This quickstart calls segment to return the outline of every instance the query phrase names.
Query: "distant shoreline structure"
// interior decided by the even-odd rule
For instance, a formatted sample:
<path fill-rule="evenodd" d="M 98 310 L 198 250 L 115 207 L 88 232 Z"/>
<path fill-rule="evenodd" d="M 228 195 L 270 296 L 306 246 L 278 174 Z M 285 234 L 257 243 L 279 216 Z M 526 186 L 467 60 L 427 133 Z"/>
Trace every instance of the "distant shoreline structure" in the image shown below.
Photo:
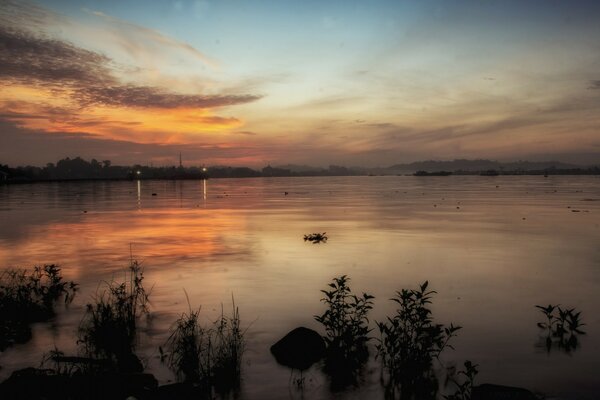
<path fill-rule="evenodd" d="M 200 181 L 212 179 L 233 179 L 256 178 L 295 178 L 318 177 L 348 177 L 352 176 L 359 177 L 436 177 L 463 176 L 479 176 L 483 178 L 487 177 L 506 176 L 541 176 L 545 177 L 554 176 L 600 176 L 600 168 L 588 170 L 561 170 L 553 172 L 541 171 L 510 171 L 494 174 L 487 171 L 479 172 L 467 172 L 463 171 L 453 172 L 442 171 L 443 173 L 437 172 L 433 172 L 406 174 L 363 174 L 341 175 L 297 175 L 263 176 L 223 176 L 213 177 L 209 176 L 201 177 L 129 178 L 87 178 L 43 179 L 10 179 L 0 180 L 0 184 L 24 184 L 47 183 L 75 183 L 98 182 L 159 181 Z"/>
<path fill-rule="evenodd" d="M 27 166 L 14 168 L 0 164 L 0 184 L 48 182 L 118 181 L 151 180 L 197 180 L 227 178 L 288 177 L 357 176 L 398 176 L 437 177 L 476 175 L 491 177 L 500 176 L 535 175 L 547 176 L 564 175 L 600 175 L 600 165 L 584 167 L 554 161 L 542 162 L 534 162 L 524 161 L 505 163 L 487 160 L 422 161 L 408 164 L 397 164 L 386 168 L 348 167 L 331 165 L 327 168 L 298 165 L 274 166 L 269 165 L 259 170 L 243 167 L 214 166 L 210 167 L 198 166 L 184 167 L 180 161 L 179 166 L 166 166 L 158 167 L 137 165 L 129 166 L 114 166 L 108 159 L 100 162 L 94 159 L 88 162 L 79 157 L 59 160 L 56 164 L 50 162 L 44 167 Z"/>

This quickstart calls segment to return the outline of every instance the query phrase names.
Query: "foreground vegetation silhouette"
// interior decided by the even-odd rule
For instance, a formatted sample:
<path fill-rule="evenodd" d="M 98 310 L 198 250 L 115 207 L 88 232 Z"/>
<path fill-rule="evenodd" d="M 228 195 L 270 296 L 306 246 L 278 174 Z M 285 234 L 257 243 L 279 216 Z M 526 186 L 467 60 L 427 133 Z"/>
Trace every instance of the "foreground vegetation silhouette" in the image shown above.
<path fill-rule="evenodd" d="M 368 336 L 370 332 L 368 314 L 373 307 L 374 296 L 364 293 L 360 296 L 353 294 L 348 284 L 350 279 L 345 275 L 334 279 L 329 285 L 329 290 L 320 291 L 326 296 L 320 300 L 328 307 L 322 315 L 314 317 L 316 321 L 322 324 L 325 331 L 323 338 L 326 344 L 324 371 L 331 377 L 331 385 L 333 389 L 340 389 L 348 385 L 357 383 L 361 371 L 369 356 L 367 342 L 372 338 Z"/>
<path fill-rule="evenodd" d="M 135 354 L 138 320 L 141 316 L 149 314 L 149 294 L 143 286 L 143 269 L 138 261 L 132 260 L 128 268 L 128 276 L 125 282 L 108 282 L 104 291 L 96 295 L 94 302 L 87 305 L 85 314 L 79 328 L 78 341 L 84 355 L 92 359 L 102 360 L 110 364 L 116 370 L 126 372 L 141 372 L 143 368 L 140 361 Z"/>
<path fill-rule="evenodd" d="M 386 389 L 387 398 L 396 398 L 409 399 L 414 397 L 420 399 L 434 399 L 438 393 L 439 385 L 433 362 L 438 359 L 443 350 L 447 348 L 453 348 L 449 343 L 452 338 L 461 327 L 451 324 L 447 326 L 433 323 L 432 313 L 429 307 L 432 297 L 437 292 L 428 290 L 428 280 L 415 289 L 403 289 L 391 300 L 397 304 L 398 308 L 395 315 L 391 317 L 387 317 L 387 321 L 377 323 L 381 337 L 377 346 L 377 356 L 382 362 L 382 381 Z"/>
<path fill-rule="evenodd" d="M 583 335 L 586 333 L 581 329 L 585 325 L 581 319 L 581 312 L 573 308 L 562 308 L 558 305 L 550 305 L 546 306 L 535 305 L 546 317 L 546 321 L 536 323 L 542 332 L 538 346 L 544 348 L 548 354 L 555 348 L 568 354 L 576 350 L 580 347 L 579 335 Z"/>
<path fill-rule="evenodd" d="M 26 270 L 12 269 L 7 270 L 0 274 L 0 351 L 14 344 L 27 342 L 31 337 L 31 324 L 35 322 L 42 322 L 47 321 L 55 315 L 54 307 L 62 297 L 65 304 L 70 304 L 77 290 L 77 284 L 71 281 L 64 281 L 59 266 L 52 264 L 41 266 L 35 266 L 31 272 Z"/>
<path fill-rule="evenodd" d="M 105 284 L 86 307 L 78 332 L 78 355 L 66 355 L 56 347 L 44 356 L 42 368 L 26 368 L 15 372 L 0 385 L 0 399 L 54 399 L 71 398 L 94 399 L 135 397 L 148 399 L 238 397 L 242 375 L 242 360 L 246 344 L 239 311 L 232 297 L 231 314 L 227 315 L 222 308 L 220 317 L 203 325 L 200 321 L 200 309 L 182 314 L 174 324 L 164 346 L 159 347 L 160 358 L 176 375 L 178 383 L 159 386 L 155 376 L 144 372 L 144 365 L 136 354 L 140 320 L 149 314 L 149 292 L 144 286 L 144 273 L 140 263 L 132 259 L 124 282 L 113 281 Z M 302 371 L 319 361 L 324 373 L 329 377 L 332 391 L 360 385 L 369 359 L 369 342 L 375 339 L 376 358 L 381 362 L 381 381 L 386 399 L 435 399 L 458 400 L 503 398 L 536 399 L 532 393 L 524 389 L 487 384 L 474 386 L 479 366 L 466 359 L 461 370 L 445 367 L 440 358 L 441 352 L 452 347 L 451 341 L 462 327 L 435 323 L 430 307 L 435 293 L 426 281 L 415 289 L 401 289 L 392 300 L 397 306 L 396 313 L 377 323 L 379 338 L 372 338 L 369 317 L 375 298 L 368 293 L 354 294 L 349 285 L 350 277 L 343 275 L 334 279 L 322 293 L 325 312 L 313 317 L 323 328 L 323 335 L 306 328 L 297 328 L 283 338 L 296 337 L 291 346 L 274 345 L 271 349 L 276 358 L 284 364 Z M 60 267 L 46 264 L 31 271 L 9 270 L 0 276 L 0 331 L 4 345 L 16 343 L 15 332 L 27 331 L 30 336 L 17 336 L 22 342 L 31 336 L 28 324 L 35 321 L 48 321 L 54 314 L 54 306 L 62 297 L 68 305 L 77 290 L 77 284 L 62 279 Z M 537 306 L 547 320 L 538 323 L 546 350 L 556 348 L 569 353 L 579 348 L 578 335 L 585 334 L 580 310 L 551 305 Z M 308 347 L 302 345 L 309 336 L 314 343 Z M 297 385 L 302 389 L 303 375 Z"/>
<path fill-rule="evenodd" d="M 471 361 L 467 360 L 463 363 L 464 369 L 456 373 L 448 372 L 447 382 L 455 386 L 455 390 L 453 394 L 444 395 L 445 400 L 471 400 L 473 393 L 475 378 L 479 371 L 477 370 L 478 365 L 473 364 Z"/>
<path fill-rule="evenodd" d="M 220 317 L 209 326 L 202 326 L 199 321 L 200 309 L 193 311 L 190 306 L 189 313 L 183 313 L 173 326 L 172 332 L 165 345 L 165 349 L 160 348 L 161 358 L 177 376 L 180 381 L 191 385 L 187 390 L 198 391 L 212 398 L 212 391 L 223 394 L 239 389 L 241 378 L 242 357 L 245 347 L 244 332 L 241 328 L 239 311 L 232 297 L 232 314 L 226 316 L 222 308 Z"/>
<path fill-rule="evenodd" d="M 44 355 L 41 368 L 26 368 L 16 371 L 0 385 L 0 399 L 105 399 L 134 397 L 152 399 L 187 398 L 214 398 L 214 393 L 225 394 L 240 387 L 242 356 L 245 346 L 244 333 L 240 327 L 240 313 L 234 302 L 231 316 L 226 316 L 222 310 L 221 316 L 208 327 L 199 326 L 197 311 L 182 315 L 176 322 L 165 347 L 167 352 L 160 348 L 161 354 L 183 383 L 159 386 L 154 376 L 143 372 L 144 366 L 136 354 L 138 339 L 138 326 L 141 318 L 149 315 L 149 293 L 143 285 L 144 277 L 140 263 L 132 259 L 124 282 L 109 281 L 87 306 L 78 330 L 79 355 L 68 355 L 56 348 Z M 58 266 L 35 267 L 33 272 L 10 270 L 3 274 L 0 289 L 0 311 L 3 343 L 13 344 L 14 333 L 26 328 L 19 324 L 50 319 L 53 314 L 53 304 L 62 297 L 70 303 L 77 286 L 74 282 L 63 281 Z M 28 341 L 31 332 L 19 342 Z"/>

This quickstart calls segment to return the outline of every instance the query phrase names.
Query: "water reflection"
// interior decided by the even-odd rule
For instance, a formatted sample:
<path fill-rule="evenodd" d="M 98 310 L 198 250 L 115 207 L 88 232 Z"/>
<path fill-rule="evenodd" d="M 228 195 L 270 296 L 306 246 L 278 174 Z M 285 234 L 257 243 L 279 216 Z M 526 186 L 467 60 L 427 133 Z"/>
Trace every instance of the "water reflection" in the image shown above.
<path fill-rule="evenodd" d="M 109 281 L 128 263 L 131 242 L 135 256 L 142 260 L 152 295 L 153 324 L 140 349 L 150 369 L 163 382 L 172 378 L 153 357 L 158 343 L 164 343 L 168 329 L 177 316 L 188 309 L 183 288 L 188 293 L 193 309 L 201 305 L 207 320 L 217 317 L 220 304 L 234 294 L 246 321 L 255 321 L 248 333 L 248 355 L 251 365 L 242 384 L 243 398 L 278 398 L 288 393 L 289 370 L 276 364 L 268 348 L 288 331 L 302 325 L 317 330 L 319 325 L 311 318 L 323 312 L 318 300 L 323 283 L 343 274 L 351 274 L 357 292 L 367 291 L 379 299 L 390 299 L 399 288 L 429 279 L 439 293 L 434 312 L 442 324 L 454 320 L 465 328 L 454 344 L 457 350 L 445 356 L 450 364 L 469 359 L 478 361 L 482 381 L 496 381 L 558 394 L 571 393 L 575 379 L 582 396 L 599 390 L 594 371 L 600 352 L 599 321 L 587 320 L 584 351 L 577 351 L 557 365 L 533 352 L 530 339 L 539 334 L 532 305 L 567 299 L 587 316 L 600 306 L 596 288 L 599 281 L 597 239 L 600 229 L 600 202 L 583 200 L 600 198 L 600 181 L 590 177 L 495 177 L 493 182 L 484 177 L 454 177 L 441 178 L 382 177 L 210 180 L 211 197 L 207 195 L 207 182 L 110 182 L 0 186 L 0 266 L 28 266 L 47 263 L 60 263 L 67 279 L 82 283 L 82 289 L 72 308 L 80 313 L 58 315 L 55 335 L 45 326 L 34 326 L 32 341 L 26 346 L 17 346 L 0 355 L 0 379 L 19 366 L 35 365 L 54 342 L 69 343 L 83 313 L 83 307 L 101 280 Z M 346 397 L 382 397 L 377 376 L 367 373 L 364 384 Z M 372 319 L 380 321 L 394 312 L 393 306 L 382 300 L 375 303 Z M 326 232 L 330 239 L 323 247 L 302 240 L 308 232 Z M 331 398 L 326 382 L 311 390 L 310 398 Z M 585 213 L 572 213 L 568 207 L 589 210 Z M 309 371 L 317 380 L 319 372 Z"/>
<path fill-rule="evenodd" d="M 137 180 L 137 200 L 138 210 L 141 210 L 141 181 L 139 180 Z"/>

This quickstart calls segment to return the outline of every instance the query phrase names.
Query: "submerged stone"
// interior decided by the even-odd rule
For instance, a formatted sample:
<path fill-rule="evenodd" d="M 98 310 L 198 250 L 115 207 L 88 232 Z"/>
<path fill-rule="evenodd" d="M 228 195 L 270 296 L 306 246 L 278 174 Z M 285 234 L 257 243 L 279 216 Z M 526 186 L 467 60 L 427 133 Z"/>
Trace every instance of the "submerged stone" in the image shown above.
<path fill-rule="evenodd" d="M 153 375 L 141 373 L 101 373 L 97 374 L 75 373 L 71 375 L 59 373 L 51 369 L 26 368 L 13 372 L 9 378 L 0 384 L 0 396 L 1 400 L 18 399 L 111 399 L 126 398 L 130 396 L 137 398 L 146 398 L 157 389 L 158 383 Z"/>
<path fill-rule="evenodd" d="M 279 364 L 295 369 L 304 370 L 308 368 L 323 357 L 325 352 L 325 344 L 323 338 L 315 331 L 304 327 L 300 327 L 291 331 L 271 347 L 271 352 Z"/>
<path fill-rule="evenodd" d="M 529 390 L 521 388 L 491 384 L 483 384 L 473 388 L 471 400 L 538 400 L 539 398 Z"/>

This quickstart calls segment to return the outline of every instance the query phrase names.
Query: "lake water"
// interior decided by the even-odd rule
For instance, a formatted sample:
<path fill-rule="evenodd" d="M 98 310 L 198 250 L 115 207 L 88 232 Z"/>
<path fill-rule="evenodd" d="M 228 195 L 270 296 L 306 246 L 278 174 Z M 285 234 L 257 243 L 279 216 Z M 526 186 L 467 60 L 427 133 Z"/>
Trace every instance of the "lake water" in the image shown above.
<path fill-rule="evenodd" d="M 146 285 L 151 287 L 152 319 L 141 331 L 139 353 L 150 371 L 163 383 L 174 378 L 159 361 L 158 346 L 163 344 L 175 319 L 188 309 L 184 288 L 194 309 L 202 305 L 202 321 L 215 320 L 223 304 L 227 311 L 233 294 L 247 332 L 241 399 L 299 398 L 302 394 L 290 385 L 290 370 L 277 364 L 269 352 L 269 346 L 293 328 L 301 325 L 320 330 L 312 316 L 324 312 L 320 291 L 336 276 L 348 274 L 353 292 L 368 292 L 376 296 L 372 320 L 381 320 L 396 309 L 388 299 L 402 288 L 414 288 L 427 279 L 437 293 L 433 305 L 435 321 L 464 326 L 443 359 L 461 365 L 466 358 L 480 365 L 476 383 L 488 382 L 527 388 L 560 398 L 596 398 L 600 390 L 600 295 L 600 179 L 596 177 L 481 177 L 477 176 L 423 177 L 386 177 L 263 178 L 198 181 L 154 181 L 63 183 L 0 186 L 0 267 L 26 267 L 48 263 L 60 263 L 65 277 L 81 284 L 81 290 L 68 311 L 61 310 L 54 322 L 35 325 L 33 340 L 0 353 L 0 380 L 16 368 L 39 364 L 43 353 L 56 347 L 68 353 L 75 353 L 74 337 L 85 306 L 102 282 L 122 278 L 131 253 L 144 264 Z M 555 303 L 581 310 L 587 334 L 581 337 L 581 348 L 569 354 L 554 350 L 550 354 L 536 346 L 542 314 L 533 305 Z M 377 364 L 373 362 L 362 386 L 335 396 L 341 399 L 381 397 Z M 326 377 L 315 367 L 307 375 L 304 398 L 331 398 Z M 327 231 L 328 243 L 318 244 L 303 242 L 303 234 Z"/>

